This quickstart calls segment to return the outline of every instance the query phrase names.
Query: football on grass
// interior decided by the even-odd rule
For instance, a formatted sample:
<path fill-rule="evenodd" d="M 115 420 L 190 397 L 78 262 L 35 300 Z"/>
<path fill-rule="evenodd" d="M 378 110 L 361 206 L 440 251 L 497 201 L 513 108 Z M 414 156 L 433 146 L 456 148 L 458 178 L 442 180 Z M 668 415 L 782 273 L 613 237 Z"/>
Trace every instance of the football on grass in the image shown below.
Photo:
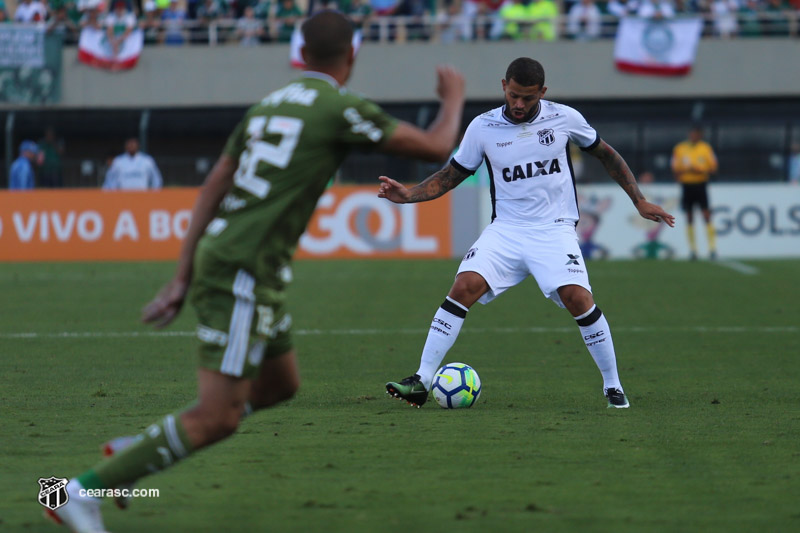
<path fill-rule="evenodd" d="M 475 404 L 481 393 L 481 381 L 476 371 L 468 365 L 463 363 L 449 363 L 440 368 L 435 375 L 432 386 L 432 394 L 441 407 L 449 409 L 470 407 Z"/>

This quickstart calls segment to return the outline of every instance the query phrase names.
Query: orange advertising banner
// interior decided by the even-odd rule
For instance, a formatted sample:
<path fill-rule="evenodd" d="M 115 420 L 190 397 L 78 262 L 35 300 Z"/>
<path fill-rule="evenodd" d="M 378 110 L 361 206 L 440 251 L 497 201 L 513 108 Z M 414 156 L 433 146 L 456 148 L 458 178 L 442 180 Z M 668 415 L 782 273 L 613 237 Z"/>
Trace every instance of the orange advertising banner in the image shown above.
<path fill-rule="evenodd" d="M 0 261 L 125 260 L 172 260 L 177 258 L 182 240 L 187 230 L 199 188 L 177 188 L 155 191 L 105 191 L 93 189 L 74 189 L 0 192 Z M 376 196 L 377 187 L 343 187 L 331 187 L 321 197 L 317 210 L 300 242 L 297 258 L 343 257 L 449 257 L 451 251 L 450 220 L 450 199 L 444 198 L 429 203 L 398 206 Z"/>
<path fill-rule="evenodd" d="M 192 207 L 199 189 L 192 188 L 153 191 L 105 191 L 93 189 L 74 189 L 0 192 L 0 261 L 110 260 L 155 260 L 176 258 L 190 221 Z"/>
<path fill-rule="evenodd" d="M 319 200 L 316 211 L 306 231 L 300 240 L 296 258 L 327 257 L 346 258 L 369 257 L 396 258 L 451 257 L 451 202 L 448 196 L 430 202 L 398 205 L 377 197 L 377 187 L 337 186 L 328 189 Z"/>

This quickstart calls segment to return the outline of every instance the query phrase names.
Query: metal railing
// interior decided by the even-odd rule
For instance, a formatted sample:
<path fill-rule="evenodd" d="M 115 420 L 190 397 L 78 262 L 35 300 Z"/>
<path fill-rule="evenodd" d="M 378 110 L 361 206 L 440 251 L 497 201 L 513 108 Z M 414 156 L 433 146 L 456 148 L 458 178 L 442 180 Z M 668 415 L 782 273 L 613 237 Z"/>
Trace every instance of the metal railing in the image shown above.
<path fill-rule="evenodd" d="M 504 30 L 507 23 L 516 23 L 522 26 L 522 40 L 536 40 L 527 35 L 525 29 L 538 21 L 502 19 L 498 16 L 480 16 L 469 18 L 461 14 L 451 15 L 440 14 L 421 16 L 381 16 L 371 17 L 358 24 L 365 41 L 382 43 L 429 42 L 461 42 L 466 40 L 495 41 L 511 39 Z M 706 13 L 681 14 L 677 16 L 703 19 L 703 38 L 800 37 L 800 11 L 790 11 L 776 12 L 733 13 L 721 15 Z M 171 44 L 198 44 L 215 46 L 239 43 L 241 39 L 237 19 L 226 18 L 209 21 L 186 20 L 178 25 L 172 20 L 167 24 L 159 20 L 140 25 L 145 33 L 145 44 L 152 45 L 167 42 Z M 584 31 L 577 35 L 570 32 L 569 15 L 561 15 L 551 21 L 554 26 L 556 39 L 609 39 L 616 35 L 619 19 L 610 15 L 600 17 L 598 35 L 589 35 Z M 263 21 L 264 36 L 258 39 L 258 44 L 266 44 L 289 41 L 286 29 L 281 29 L 280 22 L 273 19 Z M 66 44 L 77 44 L 77 34 L 67 32 Z"/>

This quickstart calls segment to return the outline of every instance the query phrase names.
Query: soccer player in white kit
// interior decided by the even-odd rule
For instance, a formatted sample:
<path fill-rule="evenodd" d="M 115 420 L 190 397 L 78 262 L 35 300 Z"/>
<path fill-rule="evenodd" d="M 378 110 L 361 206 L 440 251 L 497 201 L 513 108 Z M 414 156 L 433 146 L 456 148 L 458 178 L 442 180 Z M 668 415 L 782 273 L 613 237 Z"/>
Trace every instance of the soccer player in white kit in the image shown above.
<path fill-rule="evenodd" d="M 476 302 L 485 304 L 532 274 L 544 295 L 569 311 L 575 319 L 585 343 L 603 377 L 603 391 L 610 408 L 628 408 L 629 403 L 619 379 L 614 349 L 608 322 L 593 298 L 584 259 L 581 255 L 575 228 L 579 218 L 575 181 L 569 155 L 570 141 L 599 160 L 611 177 L 624 189 L 643 218 L 674 226 L 674 217 L 644 198 L 628 165 L 616 151 L 601 139 L 580 113 L 570 107 L 542 99 L 546 91 L 544 69 L 540 63 L 530 58 L 518 58 L 509 65 L 502 86 L 505 96 L 505 105 L 478 116 L 468 126 L 460 147 L 447 166 L 414 187 L 408 188 L 383 175 L 378 196 L 396 203 L 422 202 L 434 199 L 454 188 L 486 161 L 491 178 L 490 187 L 493 209 L 492 220 L 461 262 L 454 284 L 434 317 L 424 346 L 418 371 L 406 379 L 386 384 L 387 393 L 418 407 L 425 403 L 435 374 L 448 350 L 453 346 L 471 306 Z"/>

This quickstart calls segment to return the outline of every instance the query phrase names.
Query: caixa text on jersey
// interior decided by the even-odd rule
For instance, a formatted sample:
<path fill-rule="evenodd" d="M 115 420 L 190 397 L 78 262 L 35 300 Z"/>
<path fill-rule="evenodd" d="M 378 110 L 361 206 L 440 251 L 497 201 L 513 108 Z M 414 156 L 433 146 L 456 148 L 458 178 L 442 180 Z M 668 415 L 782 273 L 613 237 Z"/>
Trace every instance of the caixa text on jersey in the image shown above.
<path fill-rule="evenodd" d="M 529 162 L 526 164 L 503 168 L 502 175 L 504 181 L 508 182 L 535 177 L 542 175 L 548 175 L 561 172 L 560 164 L 557 158 L 552 160 L 548 160 Z"/>

